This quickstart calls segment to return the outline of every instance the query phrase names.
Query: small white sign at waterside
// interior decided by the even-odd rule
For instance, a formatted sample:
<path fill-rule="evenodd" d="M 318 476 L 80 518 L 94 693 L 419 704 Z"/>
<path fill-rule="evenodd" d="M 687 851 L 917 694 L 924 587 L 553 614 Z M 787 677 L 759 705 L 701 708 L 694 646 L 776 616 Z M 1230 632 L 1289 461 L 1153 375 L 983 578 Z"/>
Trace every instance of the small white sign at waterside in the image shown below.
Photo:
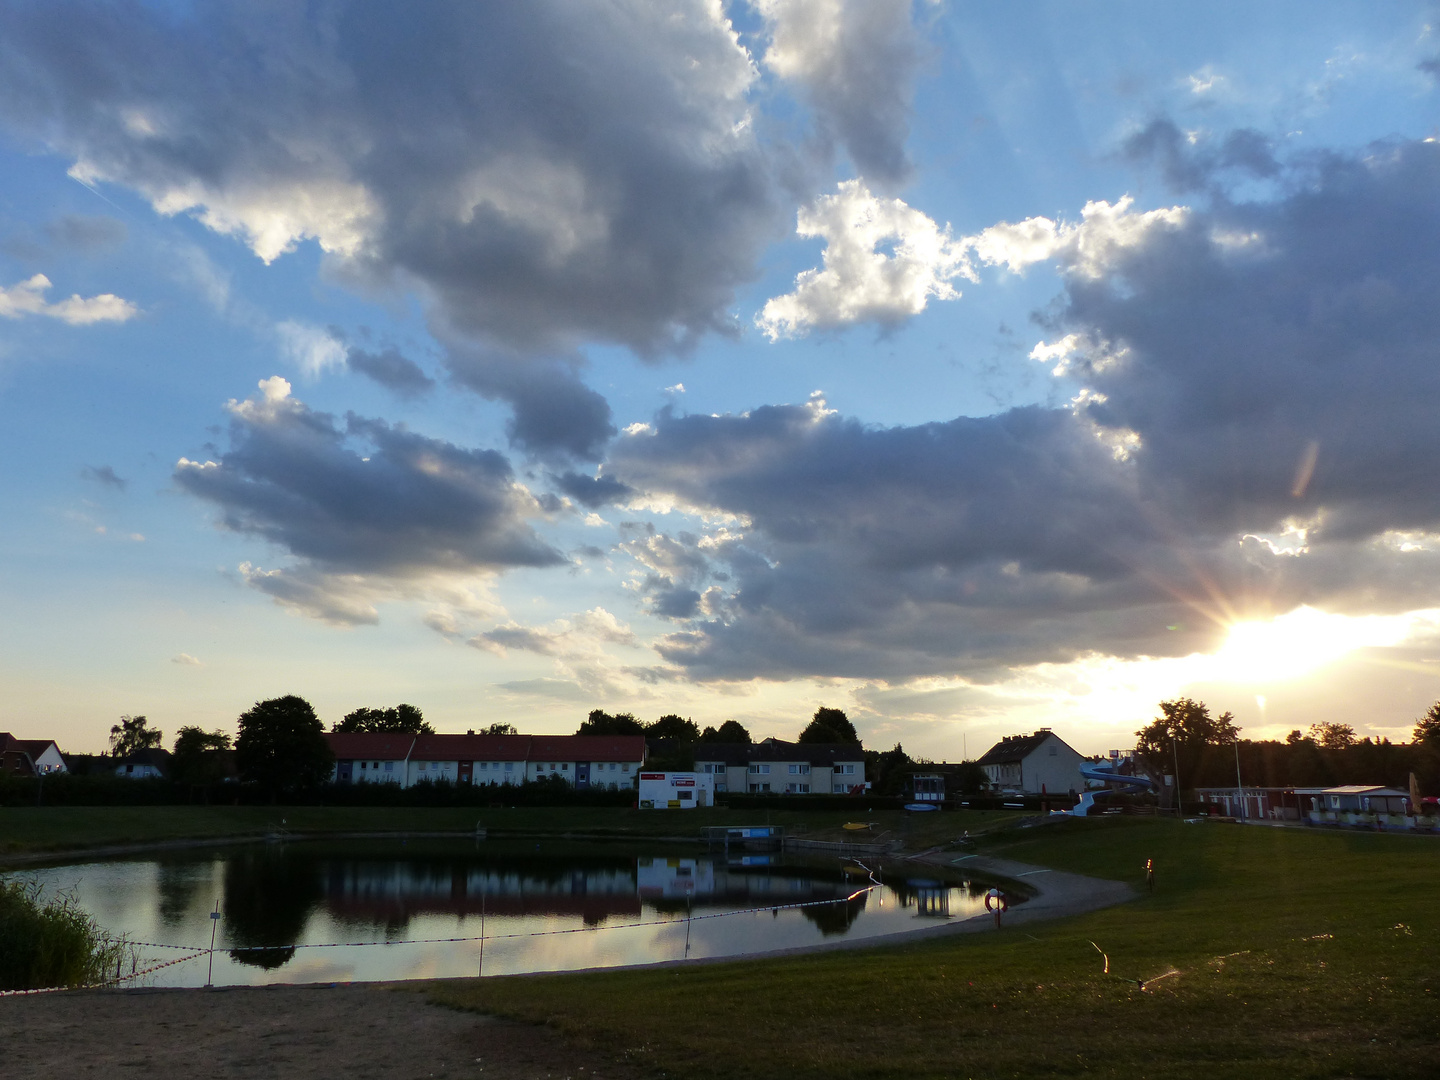
<path fill-rule="evenodd" d="M 641 809 L 685 809 L 713 805 L 713 775 L 689 772 L 665 772 L 643 771 L 639 773 L 638 804 Z"/>

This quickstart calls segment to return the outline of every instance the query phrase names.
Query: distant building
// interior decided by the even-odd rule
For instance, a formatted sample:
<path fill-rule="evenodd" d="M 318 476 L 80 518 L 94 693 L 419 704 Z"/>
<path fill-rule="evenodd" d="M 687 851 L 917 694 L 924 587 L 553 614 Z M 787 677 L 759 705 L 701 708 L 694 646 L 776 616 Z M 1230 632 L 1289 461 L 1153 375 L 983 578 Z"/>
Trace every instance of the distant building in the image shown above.
<path fill-rule="evenodd" d="M 1082 790 L 1084 785 L 1079 772 L 1080 764 L 1086 759 L 1047 728 L 1040 728 L 1034 734 L 1005 737 L 976 761 L 985 772 L 989 785 L 1004 794 L 1062 794 Z"/>
<path fill-rule="evenodd" d="M 586 736 L 330 733 L 325 736 L 337 758 L 332 778 L 337 783 L 394 783 L 406 788 L 425 781 L 483 785 L 514 785 L 551 776 L 559 777 L 577 788 L 632 789 L 645 756 L 644 736 Z"/>
<path fill-rule="evenodd" d="M 638 774 L 637 802 L 640 809 L 690 809 L 713 805 L 713 786 L 714 774 L 690 772 L 648 771 L 642 769 Z"/>
<path fill-rule="evenodd" d="M 756 744 L 701 743 L 694 747 L 696 771 L 713 776 L 715 792 L 801 794 L 860 794 L 866 790 L 864 753 L 859 745 L 792 743 L 770 738 Z"/>
<path fill-rule="evenodd" d="M 0 732 L 0 773 L 15 775 L 44 775 L 69 771 L 55 741 L 43 739 L 18 739 L 8 733 Z"/>
<path fill-rule="evenodd" d="M 162 778 L 169 775 L 171 754 L 165 750 L 157 747 L 138 750 L 124 758 L 115 760 L 114 770 L 115 775 L 128 779 L 147 779 Z"/>

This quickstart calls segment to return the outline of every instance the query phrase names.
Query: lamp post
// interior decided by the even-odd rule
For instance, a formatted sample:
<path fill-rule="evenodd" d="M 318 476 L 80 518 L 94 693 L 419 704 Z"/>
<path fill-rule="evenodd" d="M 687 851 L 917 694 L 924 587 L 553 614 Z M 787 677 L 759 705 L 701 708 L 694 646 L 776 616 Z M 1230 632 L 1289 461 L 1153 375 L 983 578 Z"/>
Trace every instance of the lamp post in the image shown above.
<path fill-rule="evenodd" d="M 1238 737 L 1234 742 L 1237 779 L 1237 790 L 1239 803 L 1241 812 L 1240 815 L 1242 821 L 1246 819 L 1248 815 L 1241 775 L 1240 761 L 1238 749 L 1239 745 Z"/>

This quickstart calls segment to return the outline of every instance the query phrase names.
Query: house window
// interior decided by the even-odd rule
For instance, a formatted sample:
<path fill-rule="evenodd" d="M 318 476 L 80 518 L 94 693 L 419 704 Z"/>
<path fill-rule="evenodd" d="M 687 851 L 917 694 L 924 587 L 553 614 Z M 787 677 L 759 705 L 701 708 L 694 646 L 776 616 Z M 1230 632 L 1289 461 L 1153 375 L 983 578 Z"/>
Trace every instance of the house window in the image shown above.
<path fill-rule="evenodd" d="M 511 772 L 513 767 L 513 762 L 506 762 L 504 766 L 504 771 Z"/>
<path fill-rule="evenodd" d="M 1052 744 L 1049 748 L 1049 756 L 1057 756 L 1058 748 Z"/>
<path fill-rule="evenodd" d="M 630 766 L 627 762 L 627 764 L 622 765 L 622 772 L 628 773 L 630 770 Z"/>
<path fill-rule="evenodd" d="M 787 767 L 790 775 L 802 775 L 809 774 L 810 770 L 810 765 L 806 764 L 791 764 Z"/>
<path fill-rule="evenodd" d="M 756 774 L 769 774 L 770 770 L 770 764 L 751 764 L 749 767 L 749 772 Z"/>
<path fill-rule="evenodd" d="M 394 765 L 394 761 L 385 761 L 385 770 L 388 774 L 388 772 L 393 772 Z"/>
<path fill-rule="evenodd" d="M 561 771 L 568 771 L 569 763 L 561 763 Z"/>

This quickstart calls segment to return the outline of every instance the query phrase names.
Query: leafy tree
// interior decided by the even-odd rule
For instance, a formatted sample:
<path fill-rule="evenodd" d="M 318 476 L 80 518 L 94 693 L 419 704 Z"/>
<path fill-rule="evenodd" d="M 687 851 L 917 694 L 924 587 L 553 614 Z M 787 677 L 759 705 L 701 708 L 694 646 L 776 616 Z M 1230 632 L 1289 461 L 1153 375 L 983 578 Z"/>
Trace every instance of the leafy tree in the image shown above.
<path fill-rule="evenodd" d="M 867 774 L 872 786 L 871 790 L 878 795 L 900 795 L 903 791 L 907 775 L 915 763 L 903 749 L 902 744 L 898 743 L 892 749 L 884 752 L 874 751 L 864 751 Z"/>
<path fill-rule="evenodd" d="M 1324 749 L 1342 749 L 1356 745 L 1358 741 L 1353 726 L 1334 722 L 1323 722 L 1310 725 L 1310 739 Z"/>
<path fill-rule="evenodd" d="M 753 743 L 751 733 L 736 720 L 731 719 L 722 723 L 718 729 L 712 726 L 707 726 L 701 733 L 698 741 L 705 743 L 719 743 L 748 745 Z"/>
<path fill-rule="evenodd" d="M 1158 776 L 1174 770 L 1177 757 L 1181 774 L 1176 783 L 1194 786 L 1203 781 L 1199 774 L 1213 747 L 1230 746 L 1239 741 L 1239 731 L 1230 712 L 1226 712 L 1217 717 L 1212 717 L 1206 705 L 1189 698 L 1160 702 L 1161 715 L 1137 733 L 1136 753 L 1146 762 L 1152 775 Z"/>
<path fill-rule="evenodd" d="M 1314 738 L 1303 734 L 1299 729 L 1292 729 L 1287 736 L 1286 740 L 1286 744 L 1290 746 L 1298 746 L 1307 743 L 1314 746 Z"/>
<path fill-rule="evenodd" d="M 235 743 L 237 766 L 242 780 L 259 784 L 272 793 L 315 787 L 329 779 L 335 759 L 324 737 L 323 726 L 309 703 L 298 696 L 290 695 L 260 702 L 239 717 L 239 731 Z"/>
<path fill-rule="evenodd" d="M 123 715 L 119 724 L 112 726 L 109 739 L 112 755 L 116 758 L 127 757 L 141 750 L 155 748 L 161 746 L 163 738 L 162 732 L 157 728 L 150 728 L 144 715 Z"/>
<path fill-rule="evenodd" d="M 630 713 L 609 714 L 599 709 L 591 711 L 586 721 L 581 724 L 576 733 L 578 735 L 642 735 L 646 733 L 645 725 Z"/>
<path fill-rule="evenodd" d="M 1425 714 L 1417 721 L 1413 733 L 1414 742 L 1425 744 L 1440 751 L 1440 701 L 1429 708 Z"/>
<path fill-rule="evenodd" d="M 514 724 L 502 722 L 494 722 L 480 732 L 486 735 L 515 735 L 519 734 L 518 730 Z"/>
<path fill-rule="evenodd" d="M 207 732 L 197 726 L 183 726 L 177 734 L 171 760 L 171 775 L 178 782 L 194 788 L 206 788 L 222 780 L 226 773 L 219 752 L 230 749 L 231 741 L 229 735 L 221 731 Z"/>
<path fill-rule="evenodd" d="M 683 743 L 692 743 L 698 740 L 701 733 L 699 728 L 692 719 L 683 718 L 676 714 L 666 714 L 647 726 L 644 733 L 650 738 L 672 740 Z"/>
<path fill-rule="evenodd" d="M 848 743 L 859 745 L 861 741 L 856 730 L 843 710 L 821 706 L 816 711 L 811 721 L 797 738 L 800 743 Z"/>
<path fill-rule="evenodd" d="M 332 731 L 339 733 L 392 733 L 433 734 L 433 728 L 424 719 L 420 709 L 407 703 L 384 709 L 359 708 L 346 715 L 340 722 L 332 726 Z"/>

